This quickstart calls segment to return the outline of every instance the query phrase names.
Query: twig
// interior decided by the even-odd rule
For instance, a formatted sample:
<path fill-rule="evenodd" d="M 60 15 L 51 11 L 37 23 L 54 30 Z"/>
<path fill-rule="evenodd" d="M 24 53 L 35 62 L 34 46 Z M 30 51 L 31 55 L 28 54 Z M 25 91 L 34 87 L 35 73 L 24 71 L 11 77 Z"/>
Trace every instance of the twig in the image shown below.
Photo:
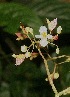
<path fill-rule="evenodd" d="M 57 90 L 53 83 L 52 78 L 50 76 L 50 72 L 48 66 L 47 61 L 42 54 L 40 50 L 41 49 L 38 49 L 39 53 L 44 60 L 44 62 L 47 73 L 50 84 L 51 85 L 53 90 L 55 94 L 58 94 Z"/>
<path fill-rule="evenodd" d="M 70 94 L 70 87 L 68 87 L 68 88 L 58 93 L 60 97 L 62 95 Z"/>

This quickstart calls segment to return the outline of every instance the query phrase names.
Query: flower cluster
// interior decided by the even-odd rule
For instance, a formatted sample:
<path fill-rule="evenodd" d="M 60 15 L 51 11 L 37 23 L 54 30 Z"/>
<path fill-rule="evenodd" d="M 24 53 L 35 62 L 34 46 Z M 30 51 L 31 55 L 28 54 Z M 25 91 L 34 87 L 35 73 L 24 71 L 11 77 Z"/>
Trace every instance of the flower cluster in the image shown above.
<path fill-rule="evenodd" d="M 66 89 L 60 92 L 58 92 L 53 82 L 53 79 L 57 79 L 59 76 L 59 74 L 57 70 L 56 72 L 56 68 L 58 64 L 61 64 L 66 62 L 70 62 L 70 56 L 62 55 L 63 56 L 54 57 L 52 58 L 47 51 L 49 47 L 49 45 L 52 45 L 56 47 L 55 51 L 57 55 L 58 53 L 59 55 L 59 49 L 58 45 L 54 44 L 54 41 L 58 40 L 58 36 L 61 32 L 62 31 L 62 27 L 57 25 L 57 18 L 51 21 L 48 21 L 50 20 L 46 18 L 47 23 L 48 27 L 44 26 L 41 26 L 39 29 L 39 33 L 41 34 L 37 35 L 34 35 L 33 29 L 30 27 L 24 27 L 21 23 L 20 28 L 22 29 L 22 33 L 18 32 L 20 33 L 15 33 L 17 37 L 16 41 L 17 40 L 23 40 L 28 38 L 31 42 L 31 44 L 29 46 L 25 45 L 21 45 L 21 54 L 15 55 L 17 54 L 13 54 L 12 57 L 14 57 L 16 60 L 16 64 L 15 64 L 16 66 L 21 64 L 26 58 L 30 58 L 31 61 L 32 59 L 38 57 L 36 56 L 40 55 L 44 61 L 45 66 L 48 77 L 49 78 L 44 79 L 47 81 L 49 81 L 50 84 L 54 93 L 55 93 L 55 97 L 60 97 L 58 96 L 69 94 L 70 92 L 70 87 L 69 87 Z M 54 64 L 54 69 L 52 73 L 51 74 L 48 66 L 48 61 L 49 61 L 52 60 Z M 66 60 L 62 62 L 57 64 L 55 61 L 57 58 L 63 58 L 61 57 L 65 57 L 67 58 Z M 42 51 L 41 52 L 41 48 L 44 49 L 45 53 L 46 55 L 47 53 L 48 58 L 46 59 Z M 37 49 L 37 51 L 36 53 L 34 49 Z"/>
<path fill-rule="evenodd" d="M 15 58 L 16 58 L 16 64 L 14 65 L 20 65 L 26 58 L 30 58 L 31 61 L 32 59 L 37 57 L 38 53 L 34 52 L 33 53 L 33 49 L 31 53 L 29 50 L 32 45 L 34 50 L 35 46 L 37 48 L 44 47 L 42 48 L 46 47 L 47 49 L 48 45 L 48 44 L 52 44 L 52 45 L 56 46 L 56 53 L 59 54 L 59 49 L 57 45 L 53 44 L 53 41 L 58 39 L 58 34 L 60 34 L 62 29 L 61 26 L 58 26 L 56 32 L 56 34 L 54 34 L 54 30 L 57 25 L 57 18 L 55 19 L 53 21 L 49 21 L 49 19 L 46 19 L 48 25 L 48 29 L 46 26 L 41 26 L 39 29 L 39 31 L 40 35 L 34 35 L 33 30 L 33 29 L 29 27 L 25 27 L 22 25 L 20 25 L 21 30 L 22 28 L 22 33 L 18 32 L 20 33 L 14 33 L 17 35 L 17 39 L 15 40 L 19 40 L 17 41 L 22 40 L 23 40 L 27 38 L 29 38 L 31 42 L 30 46 L 28 48 L 26 45 L 22 45 L 21 48 L 21 52 L 24 54 L 14 55 L 16 54 L 11 55 Z M 32 38 L 28 35 L 31 34 L 32 36 Z"/>

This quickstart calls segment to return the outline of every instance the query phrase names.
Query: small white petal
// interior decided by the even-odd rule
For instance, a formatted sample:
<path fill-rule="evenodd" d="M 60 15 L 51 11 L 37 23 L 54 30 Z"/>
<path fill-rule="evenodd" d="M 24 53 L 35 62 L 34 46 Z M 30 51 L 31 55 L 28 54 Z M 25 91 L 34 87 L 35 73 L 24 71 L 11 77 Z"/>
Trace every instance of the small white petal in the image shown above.
<path fill-rule="evenodd" d="M 47 28 L 45 26 L 41 26 L 39 30 L 40 34 L 44 32 L 48 33 L 47 32 Z"/>
<path fill-rule="evenodd" d="M 41 35 L 35 35 L 36 38 L 41 38 Z"/>
<path fill-rule="evenodd" d="M 54 37 L 52 35 L 48 34 L 47 37 L 48 39 L 52 39 Z"/>
<path fill-rule="evenodd" d="M 47 47 L 48 41 L 45 39 L 41 39 L 40 42 L 41 46 L 45 47 L 46 45 Z"/>

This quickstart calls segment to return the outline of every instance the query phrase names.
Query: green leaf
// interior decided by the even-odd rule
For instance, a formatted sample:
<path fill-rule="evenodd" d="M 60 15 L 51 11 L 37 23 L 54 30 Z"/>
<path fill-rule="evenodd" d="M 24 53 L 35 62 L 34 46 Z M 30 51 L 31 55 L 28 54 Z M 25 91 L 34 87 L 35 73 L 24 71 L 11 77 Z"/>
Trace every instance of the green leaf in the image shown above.
<path fill-rule="evenodd" d="M 70 4 L 65 2 L 63 2 L 60 0 L 48 0 L 50 1 L 44 0 L 36 0 L 35 2 L 30 5 L 30 7 L 36 11 L 37 13 L 42 19 L 43 21 L 46 17 L 47 18 L 51 20 L 55 19 L 53 18 L 58 18 L 58 25 L 61 25 L 63 29 L 63 31 L 61 32 L 66 33 L 70 33 Z"/>
<path fill-rule="evenodd" d="M 42 24 L 41 20 L 39 18 L 35 13 L 36 12 L 33 12 L 31 8 L 30 10 L 27 6 L 14 3 L 1 3 L 0 6 L 0 26 L 4 26 L 4 30 L 12 34 L 16 33 L 18 30 L 20 26 L 20 22 L 21 22 L 25 25 L 32 27 L 34 29 L 35 33 L 37 33 L 39 28 Z"/>

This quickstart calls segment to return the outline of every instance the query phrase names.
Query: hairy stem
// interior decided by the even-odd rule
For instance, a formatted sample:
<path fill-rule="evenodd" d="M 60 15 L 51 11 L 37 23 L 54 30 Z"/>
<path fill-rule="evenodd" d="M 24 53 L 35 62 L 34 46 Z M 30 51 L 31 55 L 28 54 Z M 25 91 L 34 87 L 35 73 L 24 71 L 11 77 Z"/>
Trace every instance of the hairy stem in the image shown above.
<path fill-rule="evenodd" d="M 51 85 L 53 90 L 55 94 L 58 94 L 56 87 L 54 86 L 52 78 L 50 76 L 50 72 L 48 66 L 47 61 L 42 54 L 40 50 L 41 49 L 38 49 L 39 53 L 44 60 L 44 62 L 47 73 L 50 84 Z"/>
<path fill-rule="evenodd" d="M 62 95 L 70 94 L 70 87 L 68 87 L 68 88 L 58 93 L 60 97 Z"/>

